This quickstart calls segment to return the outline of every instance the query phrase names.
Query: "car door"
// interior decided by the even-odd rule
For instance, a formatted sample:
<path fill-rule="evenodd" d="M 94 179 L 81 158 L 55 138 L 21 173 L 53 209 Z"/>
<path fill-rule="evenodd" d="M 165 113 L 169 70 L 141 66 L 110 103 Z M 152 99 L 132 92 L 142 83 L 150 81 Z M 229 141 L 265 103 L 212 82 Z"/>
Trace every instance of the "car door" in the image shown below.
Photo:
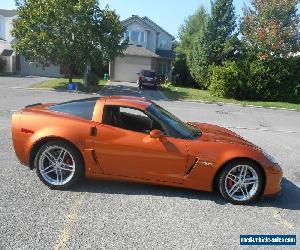
<path fill-rule="evenodd" d="M 104 173 L 108 175 L 121 176 L 165 182 L 182 183 L 186 168 L 187 158 L 187 148 L 184 140 L 173 138 L 154 139 L 150 138 L 149 131 L 140 132 L 136 127 L 131 128 L 130 122 L 127 117 L 125 128 L 112 124 L 97 124 L 97 134 L 95 140 L 95 151 L 101 167 Z M 143 112 L 135 109 L 132 110 L 135 112 L 140 112 L 146 116 Z"/>

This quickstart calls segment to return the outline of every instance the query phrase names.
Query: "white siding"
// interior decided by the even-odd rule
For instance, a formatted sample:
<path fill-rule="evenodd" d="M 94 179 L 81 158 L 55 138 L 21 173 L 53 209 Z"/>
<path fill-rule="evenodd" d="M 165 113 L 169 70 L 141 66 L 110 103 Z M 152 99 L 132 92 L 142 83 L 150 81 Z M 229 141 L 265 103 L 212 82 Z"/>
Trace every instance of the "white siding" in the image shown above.
<path fill-rule="evenodd" d="M 147 46 L 146 48 L 151 51 L 155 53 L 157 48 L 157 32 L 153 30 L 150 30 L 149 28 L 148 35 L 148 41 Z"/>
<path fill-rule="evenodd" d="M 12 35 L 10 33 L 12 29 L 12 22 L 15 17 L 8 17 L 0 16 L 0 38 L 4 39 L 6 41 L 0 41 L 0 54 L 2 53 L 4 49 L 12 50 L 11 43 L 11 42 L 13 39 Z M 6 66 L 5 67 L 4 72 L 13 72 L 15 67 L 14 68 L 13 62 L 14 64 L 13 56 L 14 58 L 15 54 L 14 52 L 13 55 L 9 57 L 3 57 L 6 62 Z"/>
<path fill-rule="evenodd" d="M 158 39 L 158 49 L 167 50 L 172 50 L 172 38 L 164 32 L 163 32 L 159 34 Z M 162 41 L 164 41 L 164 45 L 166 45 L 162 48 L 161 49 L 160 45 Z"/>
<path fill-rule="evenodd" d="M 11 32 L 13 28 L 13 20 L 17 18 L 17 16 L 13 17 L 6 17 L 6 22 L 5 33 L 5 37 L 7 38 L 5 38 L 8 42 L 12 42 L 13 38 L 12 34 L 11 33 Z"/>
<path fill-rule="evenodd" d="M 5 17 L 1 16 L 0 17 L 0 38 L 1 38 L 5 40 L 5 30 L 6 22 Z"/>

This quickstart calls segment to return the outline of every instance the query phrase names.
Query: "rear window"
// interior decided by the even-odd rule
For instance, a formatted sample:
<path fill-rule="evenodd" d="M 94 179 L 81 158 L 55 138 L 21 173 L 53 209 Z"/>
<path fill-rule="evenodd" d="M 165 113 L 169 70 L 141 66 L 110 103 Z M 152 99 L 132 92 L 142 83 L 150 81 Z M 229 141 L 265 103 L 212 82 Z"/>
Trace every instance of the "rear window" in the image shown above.
<path fill-rule="evenodd" d="M 96 103 L 99 98 L 95 98 L 91 98 L 78 100 L 61 103 L 49 106 L 48 109 L 53 111 L 60 112 L 71 115 L 75 116 L 88 120 L 92 120 L 94 108 L 96 104 Z"/>
<path fill-rule="evenodd" d="M 146 77 L 155 77 L 155 72 L 149 71 L 144 71 L 144 74 L 142 74 Z"/>

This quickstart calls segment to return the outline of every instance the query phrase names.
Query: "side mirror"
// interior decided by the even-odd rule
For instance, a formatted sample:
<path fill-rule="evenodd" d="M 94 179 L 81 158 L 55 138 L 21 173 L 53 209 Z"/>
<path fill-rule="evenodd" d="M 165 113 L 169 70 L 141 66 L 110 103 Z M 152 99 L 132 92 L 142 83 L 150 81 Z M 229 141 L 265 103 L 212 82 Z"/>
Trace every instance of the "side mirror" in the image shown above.
<path fill-rule="evenodd" d="M 160 138 L 164 137 L 164 133 L 161 131 L 157 129 L 153 129 L 155 130 L 150 131 L 150 138 L 156 139 L 160 139 Z"/>

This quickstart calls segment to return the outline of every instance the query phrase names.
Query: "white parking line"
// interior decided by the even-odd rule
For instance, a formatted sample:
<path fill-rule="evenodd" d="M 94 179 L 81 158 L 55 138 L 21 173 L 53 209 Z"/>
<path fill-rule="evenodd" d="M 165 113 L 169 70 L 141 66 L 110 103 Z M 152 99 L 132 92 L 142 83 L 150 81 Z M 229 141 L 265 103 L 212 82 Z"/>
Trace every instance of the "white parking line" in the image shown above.
<path fill-rule="evenodd" d="M 292 230 L 294 227 L 291 223 L 284 219 L 280 213 L 281 212 L 274 209 L 272 212 L 272 215 L 274 219 L 275 219 L 282 225 L 286 228 L 290 230 Z"/>
<path fill-rule="evenodd" d="M 80 193 L 75 199 L 72 207 L 70 208 L 65 217 L 64 224 L 64 228 L 60 231 L 59 236 L 54 247 L 55 250 L 59 250 L 64 248 L 67 244 L 70 239 L 71 231 L 74 225 L 77 221 L 78 220 L 78 216 L 79 210 L 83 201 L 85 197 L 85 195 L 84 193 Z"/>

